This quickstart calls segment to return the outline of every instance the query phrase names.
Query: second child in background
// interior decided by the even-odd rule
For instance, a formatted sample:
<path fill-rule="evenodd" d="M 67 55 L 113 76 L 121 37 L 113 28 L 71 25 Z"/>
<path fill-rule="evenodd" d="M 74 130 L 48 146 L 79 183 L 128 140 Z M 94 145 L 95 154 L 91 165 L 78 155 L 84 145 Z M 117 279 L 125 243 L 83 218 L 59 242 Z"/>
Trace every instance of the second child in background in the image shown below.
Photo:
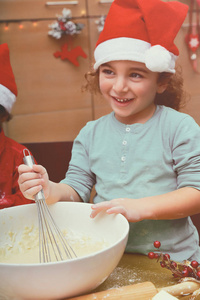
<path fill-rule="evenodd" d="M 0 209 L 6 208 L 19 205 L 35 202 L 24 197 L 19 188 L 18 181 L 19 174 L 18 173 L 18 166 L 22 163 L 23 159 L 23 150 L 25 147 L 12 139 L 11 139 L 4 134 L 3 124 L 10 121 L 12 117 L 11 114 L 12 107 L 16 100 L 17 94 L 17 88 L 12 68 L 10 62 L 10 58 L 8 45 L 6 43 L 0 45 Z"/>

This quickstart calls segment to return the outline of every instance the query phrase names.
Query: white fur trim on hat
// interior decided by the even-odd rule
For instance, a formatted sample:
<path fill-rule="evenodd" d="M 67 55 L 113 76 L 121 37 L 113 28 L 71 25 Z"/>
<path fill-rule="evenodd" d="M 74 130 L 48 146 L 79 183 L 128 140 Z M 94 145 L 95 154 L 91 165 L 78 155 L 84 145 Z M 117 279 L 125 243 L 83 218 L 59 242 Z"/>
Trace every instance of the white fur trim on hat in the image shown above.
<path fill-rule="evenodd" d="M 166 72 L 175 73 L 175 66 L 176 56 L 172 53 L 171 53 L 163 47 L 159 45 L 155 45 L 148 49 L 145 54 L 145 64 L 148 69 L 154 72 Z"/>
<path fill-rule="evenodd" d="M 94 52 L 94 56 L 95 60 L 94 69 L 97 70 L 99 66 L 105 63 L 110 61 L 121 60 L 128 60 L 140 62 L 145 64 L 148 69 L 154 72 L 166 72 L 175 73 L 175 63 L 177 56 L 167 50 L 163 47 L 159 45 L 153 46 L 151 47 L 150 43 L 137 39 L 122 37 L 110 39 L 103 42 L 97 46 Z"/>
<path fill-rule="evenodd" d="M 13 105 L 16 100 L 16 98 L 15 94 L 14 94 L 7 88 L 3 85 L 0 84 L 0 105 L 2 105 L 10 114 L 11 112 Z"/>

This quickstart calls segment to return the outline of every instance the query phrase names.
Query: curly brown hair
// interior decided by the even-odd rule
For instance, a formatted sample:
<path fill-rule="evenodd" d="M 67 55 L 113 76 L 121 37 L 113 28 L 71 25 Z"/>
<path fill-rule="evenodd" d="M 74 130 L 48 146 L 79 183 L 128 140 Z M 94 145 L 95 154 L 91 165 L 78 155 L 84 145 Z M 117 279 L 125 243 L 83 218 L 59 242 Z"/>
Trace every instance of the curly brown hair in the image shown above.
<path fill-rule="evenodd" d="M 157 92 L 155 99 L 155 104 L 160 105 L 164 105 L 168 107 L 170 107 L 178 111 L 185 106 L 186 100 L 186 94 L 183 88 L 183 83 L 182 70 L 180 66 L 176 66 L 176 73 L 174 74 L 169 73 L 165 72 L 161 73 L 158 79 L 159 82 L 163 82 L 163 83 L 167 82 L 167 87 L 165 91 L 163 93 L 159 94 Z M 91 70 L 85 74 L 86 83 L 83 87 L 82 90 L 84 91 L 88 91 L 95 94 L 97 93 L 101 93 L 99 86 L 99 70 L 94 71 L 91 67 Z"/>

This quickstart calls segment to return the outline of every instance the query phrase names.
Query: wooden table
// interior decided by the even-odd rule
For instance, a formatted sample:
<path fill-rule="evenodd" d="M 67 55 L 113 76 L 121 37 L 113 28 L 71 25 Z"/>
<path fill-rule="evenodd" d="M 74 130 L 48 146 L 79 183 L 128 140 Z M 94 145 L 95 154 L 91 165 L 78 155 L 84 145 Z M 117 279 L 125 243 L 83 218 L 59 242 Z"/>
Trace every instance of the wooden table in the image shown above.
<path fill-rule="evenodd" d="M 177 284 L 178 282 L 172 275 L 170 271 L 166 269 L 161 267 L 159 263 L 154 259 L 149 259 L 147 256 L 134 254 L 124 254 L 121 260 L 118 265 L 115 269 L 110 275 L 105 282 L 92 292 L 96 292 L 103 291 L 107 290 L 111 288 L 115 288 L 128 285 L 133 284 L 149 281 L 153 283 L 157 289 L 159 288 Z M 187 296 L 179 298 L 185 300 L 190 298 Z M 197 300 L 200 300 L 200 296 L 198 296 Z"/>

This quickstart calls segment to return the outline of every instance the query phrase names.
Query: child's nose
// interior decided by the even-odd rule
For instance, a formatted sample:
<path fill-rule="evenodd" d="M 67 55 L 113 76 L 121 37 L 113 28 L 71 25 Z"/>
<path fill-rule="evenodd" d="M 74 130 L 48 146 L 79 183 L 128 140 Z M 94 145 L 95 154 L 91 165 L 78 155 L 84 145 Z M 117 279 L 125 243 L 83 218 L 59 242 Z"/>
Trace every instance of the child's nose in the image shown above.
<path fill-rule="evenodd" d="M 126 79 L 121 77 L 117 77 L 115 80 L 114 84 L 113 85 L 114 92 L 115 91 L 119 93 L 122 92 L 126 92 L 128 91 L 128 87 Z"/>

